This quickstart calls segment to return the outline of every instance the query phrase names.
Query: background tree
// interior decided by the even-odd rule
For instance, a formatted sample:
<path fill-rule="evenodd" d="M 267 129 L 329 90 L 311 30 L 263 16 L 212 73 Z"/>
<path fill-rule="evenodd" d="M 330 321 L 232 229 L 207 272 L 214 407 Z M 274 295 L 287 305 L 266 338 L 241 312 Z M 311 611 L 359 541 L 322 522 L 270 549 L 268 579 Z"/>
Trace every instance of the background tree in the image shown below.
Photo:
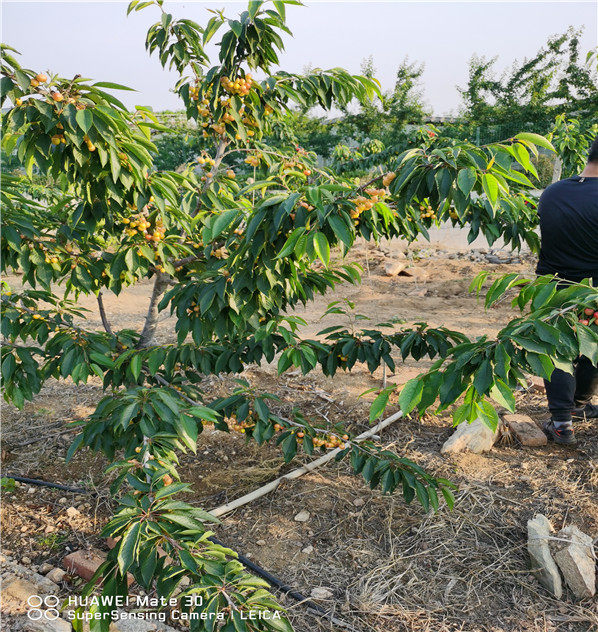
<path fill-rule="evenodd" d="M 353 114 L 346 109 L 341 128 L 347 138 L 368 139 L 376 139 L 381 141 L 386 145 L 396 143 L 398 139 L 403 133 L 407 124 L 420 124 L 429 113 L 423 101 L 423 91 L 420 84 L 425 65 L 412 62 L 406 57 L 397 68 L 395 83 L 392 89 L 385 92 L 380 92 L 374 100 L 365 100 L 358 103 L 358 111 Z M 374 80 L 376 72 L 372 55 L 364 59 L 361 66 L 362 75 Z"/>
<path fill-rule="evenodd" d="M 513 409 L 513 391 L 529 373 L 548 377 L 554 366 L 567 367 L 580 353 L 598 361 L 597 327 L 578 323 L 579 306 L 598 306 L 598 293 L 587 282 L 558 290 L 552 278 L 528 280 L 511 275 L 497 279 L 486 294 L 487 306 L 516 288 L 515 304 L 523 311 L 493 339 L 472 340 L 462 333 L 420 324 L 397 329 L 389 322 L 355 331 L 339 325 L 324 329 L 315 340 L 301 336 L 301 319 L 288 314 L 293 308 L 342 282 L 359 282 L 359 269 L 345 259 L 357 237 L 414 239 L 445 220 L 517 247 L 525 243 L 537 249 L 534 201 L 525 192 L 536 172 L 531 161 L 539 146 L 552 150 L 544 137 L 524 132 L 500 143 L 479 147 L 426 130 L 414 147 L 393 159 L 393 170 L 360 183 L 317 165 L 314 154 L 294 144 L 273 148 L 264 141 L 287 111 L 299 106 L 342 107 L 380 94 L 374 80 L 335 69 L 299 75 L 276 69 L 289 2 L 253 3 L 236 19 L 215 13 L 204 26 L 167 14 L 161 2 L 131 2 L 129 12 L 151 6 L 159 10 L 161 19 L 148 30 L 146 48 L 181 76 L 175 87 L 184 104 L 187 119 L 196 123 L 206 149 L 178 171 L 155 169 L 153 136 L 169 131 L 146 106 L 129 112 L 111 92 L 125 88 L 117 84 L 62 77 L 21 67 L 11 49 L 4 47 L 1 89 L 12 105 L 6 116 L 5 151 L 15 152 L 25 174 L 3 177 L 2 271 L 22 273 L 22 288 L 5 287 L 2 296 L 2 373 L 5 398 L 19 407 L 36 395 L 48 379 L 72 379 L 76 385 L 97 375 L 107 393 L 82 427 L 68 453 L 87 447 L 107 455 L 118 507 L 102 533 L 118 541 L 86 589 L 111 596 L 128 592 L 127 572 L 149 593 L 170 599 L 186 577 L 190 582 L 179 595 L 181 609 L 206 618 L 193 620 L 191 630 L 290 630 L 284 617 L 246 620 L 247 611 L 281 612 L 265 584 L 246 573 L 233 552 L 212 542 L 208 524 L 216 521 L 203 510 L 179 498 L 191 490 L 180 478 L 178 455 L 195 449 L 205 422 L 224 432 L 241 432 L 250 442 L 276 441 L 288 461 L 301 449 L 309 454 L 336 447 L 371 487 L 390 493 L 399 487 L 408 502 L 415 498 L 426 508 L 439 506 L 439 496 L 452 506 L 451 483 L 422 470 L 417 464 L 373 443 L 356 443 L 345 428 L 309 420 L 298 411 L 290 418 L 277 417 L 270 408 L 273 397 L 242 381 L 225 397 L 213 398 L 201 388 L 205 375 L 240 372 L 248 364 L 277 359 L 280 373 L 296 365 L 305 373 L 320 368 L 327 376 L 363 363 L 373 372 L 382 362 L 394 369 L 394 355 L 437 358 L 431 370 L 403 388 L 398 399 L 405 413 L 454 406 L 456 422 L 481 418 L 495 428 L 498 417 L 491 401 Z M 114 330 L 101 298 L 147 279 L 153 284 L 146 317 L 136 330 Z M 83 294 L 96 295 L 103 330 L 91 330 L 76 299 Z M 176 330 L 165 339 L 157 331 L 159 311 L 172 313 Z M 386 388 L 374 401 L 370 418 L 381 416 L 392 391 Z M 111 608 L 101 605 L 91 628 L 108 629 Z M 39 200 L 28 194 L 34 172 L 47 179 Z M 220 31 L 215 63 L 204 47 Z M 201 606 L 183 600 L 192 593 L 204 597 Z"/>
<path fill-rule="evenodd" d="M 551 38 L 531 59 L 513 63 L 512 67 L 497 77 L 493 68 L 497 58 L 487 59 L 475 56 L 471 59 L 467 86 L 460 90 L 463 101 L 463 115 L 466 120 L 477 125 L 494 125 L 509 124 L 513 127 L 529 124 L 537 131 L 547 134 L 557 115 L 575 116 L 589 121 L 597 119 L 598 109 L 596 71 L 580 57 L 579 42 L 581 30 L 570 27 L 565 33 Z"/>

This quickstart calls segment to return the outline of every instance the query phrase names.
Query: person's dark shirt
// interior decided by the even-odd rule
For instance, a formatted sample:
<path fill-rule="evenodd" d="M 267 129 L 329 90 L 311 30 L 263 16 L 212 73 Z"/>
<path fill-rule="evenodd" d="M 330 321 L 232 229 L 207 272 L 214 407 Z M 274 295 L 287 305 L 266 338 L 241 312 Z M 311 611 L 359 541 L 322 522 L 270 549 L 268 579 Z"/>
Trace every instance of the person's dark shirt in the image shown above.
<path fill-rule="evenodd" d="M 536 273 L 541 274 L 554 274 L 571 281 L 578 281 L 589 277 L 598 278 L 598 177 L 587 177 L 575 176 L 557 182 L 546 188 L 539 200 L 538 212 L 540 220 L 541 248 Z"/>

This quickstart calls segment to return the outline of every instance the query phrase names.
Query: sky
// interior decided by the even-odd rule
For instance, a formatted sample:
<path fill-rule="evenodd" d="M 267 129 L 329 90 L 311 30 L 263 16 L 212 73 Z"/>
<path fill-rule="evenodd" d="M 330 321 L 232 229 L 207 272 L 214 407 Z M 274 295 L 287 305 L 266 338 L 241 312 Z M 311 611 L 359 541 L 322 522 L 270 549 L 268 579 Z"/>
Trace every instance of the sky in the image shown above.
<path fill-rule="evenodd" d="M 340 66 L 357 73 L 364 58 L 372 55 L 377 76 L 385 90 L 392 87 L 397 66 L 405 58 L 425 64 L 422 86 L 426 102 L 436 115 L 456 114 L 461 103 L 457 87 L 466 85 L 469 60 L 473 54 L 498 57 L 496 70 L 505 70 L 516 60 L 532 57 L 551 35 L 564 32 L 568 26 L 585 26 L 581 49 L 584 54 L 598 43 L 598 3 L 594 1 L 529 2 L 522 0 L 507 2 L 429 2 L 377 1 L 333 2 L 306 0 L 304 7 L 287 7 L 287 22 L 295 37 L 286 39 L 286 49 L 281 58 L 281 68 L 291 72 L 301 72 L 307 66 L 326 68 Z M 2 41 L 19 50 L 23 66 L 40 71 L 52 71 L 68 77 L 79 73 L 95 80 L 110 81 L 130 86 L 138 91 L 117 94 L 128 105 L 150 105 L 156 110 L 181 108 L 180 101 L 171 91 L 177 76 L 162 69 L 156 57 L 150 58 L 143 47 L 147 28 L 160 17 L 155 6 L 126 17 L 126 3 L 74 1 L 70 2 L 31 2 L 4 0 L 2 8 Z M 188 17 L 202 24 L 209 18 L 208 8 L 225 9 L 227 16 L 234 16 L 246 7 L 246 2 L 166 2 L 164 7 L 176 17 Z"/>

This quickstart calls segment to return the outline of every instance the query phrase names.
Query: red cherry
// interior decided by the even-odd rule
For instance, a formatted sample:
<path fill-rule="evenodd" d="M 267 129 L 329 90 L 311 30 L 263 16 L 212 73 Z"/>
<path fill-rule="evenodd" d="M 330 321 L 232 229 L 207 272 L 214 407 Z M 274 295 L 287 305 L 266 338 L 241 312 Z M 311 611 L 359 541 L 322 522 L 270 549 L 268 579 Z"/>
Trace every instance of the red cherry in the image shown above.
<path fill-rule="evenodd" d="M 585 308 L 584 313 L 589 316 L 595 315 L 594 312 L 595 311 L 591 308 Z"/>
<path fill-rule="evenodd" d="M 579 321 L 581 324 L 586 326 L 589 325 L 589 320 L 585 319 L 580 319 L 580 321 Z"/>

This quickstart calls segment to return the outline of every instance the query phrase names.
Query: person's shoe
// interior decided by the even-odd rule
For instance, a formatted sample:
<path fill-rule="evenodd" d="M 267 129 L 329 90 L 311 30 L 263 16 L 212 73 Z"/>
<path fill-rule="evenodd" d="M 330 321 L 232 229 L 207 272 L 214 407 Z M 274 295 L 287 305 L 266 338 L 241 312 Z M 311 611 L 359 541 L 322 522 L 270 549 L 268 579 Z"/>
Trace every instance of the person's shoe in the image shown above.
<path fill-rule="evenodd" d="M 575 407 L 572 412 L 572 417 L 578 419 L 594 419 L 598 418 L 598 405 L 592 404 L 586 404 L 586 405 Z"/>
<path fill-rule="evenodd" d="M 574 434 L 572 427 L 568 426 L 556 428 L 552 419 L 543 424 L 543 430 L 549 439 L 560 445 L 577 445 L 577 440 Z"/>

